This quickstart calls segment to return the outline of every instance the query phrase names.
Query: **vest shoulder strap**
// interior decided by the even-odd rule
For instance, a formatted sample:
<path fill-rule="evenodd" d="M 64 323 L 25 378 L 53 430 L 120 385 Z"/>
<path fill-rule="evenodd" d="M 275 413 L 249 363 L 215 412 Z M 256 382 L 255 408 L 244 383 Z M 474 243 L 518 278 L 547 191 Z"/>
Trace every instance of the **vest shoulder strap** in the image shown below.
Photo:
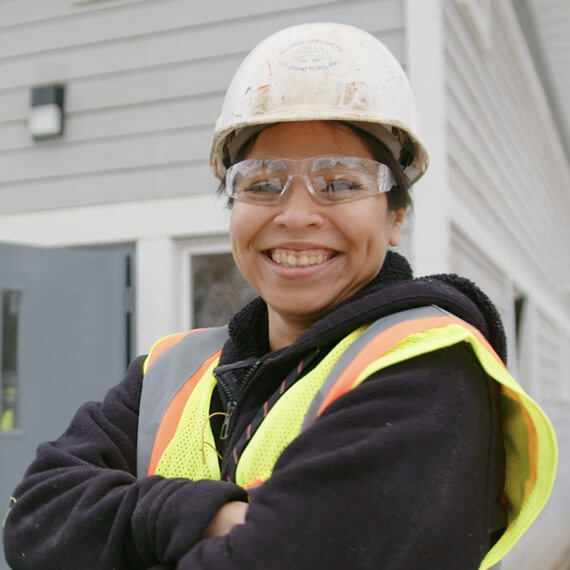
<path fill-rule="evenodd" d="M 187 392 L 193 390 L 194 384 L 186 382 L 193 377 L 197 383 L 201 376 L 198 372 L 213 361 L 228 337 L 227 327 L 218 327 L 214 328 L 197 329 L 167 337 L 157 342 L 152 348 L 143 367 L 145 372 L 140 403 L 137 448 L 137 473 L 139 477 L 147 475 L 154 445 L 166 428 L 165 414 L 171 402 L 175 400 L 181 389 L 185 388 Z M 178 401 L 183 406 L 185 399 L 179 396 Z"/>
<path fill-rule="evenodd" d="M 304 420 L 303 430 L 310 426 L 324 411 L 331 403 L 353 388 L 353 382 L 357 377 L 359 372 L 368 364 L 383 355 L 401 340 L 410 334 L 437 324 L 434 320 L 442 318 L 458 320 L 455 316 L 436 305 L 428 305 L 399 311 L 378 319 L 365 329 L 363 333 L 347 348 L 335 365 L 313 401 Z M 367 348 L 373 348 L 373 355 L 367 354 Z"/>

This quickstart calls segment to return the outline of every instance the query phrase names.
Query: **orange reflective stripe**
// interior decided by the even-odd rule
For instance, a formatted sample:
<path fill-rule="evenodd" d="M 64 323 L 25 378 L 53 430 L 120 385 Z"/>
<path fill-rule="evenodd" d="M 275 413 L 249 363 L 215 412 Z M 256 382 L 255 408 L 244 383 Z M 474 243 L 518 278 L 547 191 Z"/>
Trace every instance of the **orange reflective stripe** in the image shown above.
<path fill-rule="evenodd" d="M 538 435 L 535 424 L 529 412 L 527 407 L 518 394 L 506 386 L 502 385 L 501 388 L 508 398 L 517 403 L 522 420 L 526 430 L 525 436 L 526 440 L 528 457 L 534 457 L 538 456 Z M 527 465 L 530 470 L 524 484 L 524 496 L 527 497 L 530 495 L 530 491 L 536 484 L 538 477 L 537 468 L 539 464 L 535 461 L 529 461 Z"/>
<path fill-rule="evenodd" d="M 341 374 L 326 396 L 318 409 L 317 416 L 321 415 L 327 407 L 337 399 L 351 390 L 354 383 L 361 373 L 370 363 L 375 361 L 378 357 L 385 354 L 397 344 L 408 336 L 418 333 L 424 332 L 429 329 L 439 328 L 453 324 L 459 324 L 469 330 L 489 351 L 504 368 L 504 365 L 489 343 L 479 330 L 459 318 L 449 315 L 438 317 L 428 317 L 409 320 L 398 323 L 374 337 L 358 354 L 349 364 Z"/>
<path fill-rule="evenodd" d="M 244 486 L 244 489 L 247 491 L 260 487 L 265 483 L 262 479 L 257 479 Z"/>
<path fill-rule="evenodd" d="M 529 457 L 538 457 L 538 436 L 535 423 L 530 416 L 528 409 L 522 402 L 518 394 L 516 400 L 518 402 L 522 412 L 523 421 L 527 430 L 527 441 Z M 538 465 L 538 461 L 529 461 L 529 475 L 528 479 L 525 483 L 525 496 L 530 496 L 530 491 L 535 487 L 538 477 L 537 469 Z"/>
<path fill-rule="evenodd" d="M 147 474 L 152 476 L 156 471 L 157 465 L 166 448 L 174 436 L 187 401 L 198 382 L 209 368 L 213 361 L 219 357 L 221 350 L 219 350 L 202 363 L 198 370 L 187 380 L 174 397 L 170 403 L 163 417 L 154 442 Z"/>

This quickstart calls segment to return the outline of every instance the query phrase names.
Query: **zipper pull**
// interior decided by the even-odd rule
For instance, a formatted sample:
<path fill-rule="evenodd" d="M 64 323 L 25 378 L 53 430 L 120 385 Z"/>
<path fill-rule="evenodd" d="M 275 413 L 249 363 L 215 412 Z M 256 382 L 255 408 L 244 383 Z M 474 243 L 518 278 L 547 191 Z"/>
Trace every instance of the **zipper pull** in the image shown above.
<path fill-rule="evenodd" d="M 236 401 L 232 399 L 228 401 L 226 409 L 226 416 L 221 427 L 219 436 L 220 440 L 226 440 L 228 435 L 229 427 L 229 423 L 234 409 L 236 405 Z"/>

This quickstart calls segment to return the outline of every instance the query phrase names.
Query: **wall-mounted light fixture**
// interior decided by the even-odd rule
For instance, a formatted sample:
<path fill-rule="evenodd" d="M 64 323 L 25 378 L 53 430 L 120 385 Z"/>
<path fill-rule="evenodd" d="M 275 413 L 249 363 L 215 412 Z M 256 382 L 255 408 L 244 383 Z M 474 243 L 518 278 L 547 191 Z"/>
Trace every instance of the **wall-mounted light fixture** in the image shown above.
<path fill-rule="evenodd" d="M 60 84 L 48 85 L 33 87 L 31 93 L 31 105 L 28 125 L 30 133 L 35 140 L 41 140 L 61 136 L 64 129 L 64 85 Z"/>

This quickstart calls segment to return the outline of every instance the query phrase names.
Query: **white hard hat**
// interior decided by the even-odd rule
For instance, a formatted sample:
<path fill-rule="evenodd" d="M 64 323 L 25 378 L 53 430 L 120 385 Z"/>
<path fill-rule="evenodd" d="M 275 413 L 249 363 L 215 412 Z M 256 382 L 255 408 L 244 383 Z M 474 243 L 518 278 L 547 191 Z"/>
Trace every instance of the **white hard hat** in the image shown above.
<path fill-rule="evenodd" d="M 213 173 L 222 180 L 227 168 L 234 160 L 240 149 L 255 133 L 272 124 L 293 121 L 328 120 L 346 122 L 368 132 L 387 146 L 403 169 L 411 183 L 417 181 L 427 169 L 428 157 L 420 138 L 419 118 L 414 97 L 407 76 L 393 54 L 375 37 L 359 28 L 337 23 L 309 23 L 286 28 L 271 35 L 254 47 L 237 70 L 227 90 L 221 113 L 216 123 L 210 158 Z"/>

